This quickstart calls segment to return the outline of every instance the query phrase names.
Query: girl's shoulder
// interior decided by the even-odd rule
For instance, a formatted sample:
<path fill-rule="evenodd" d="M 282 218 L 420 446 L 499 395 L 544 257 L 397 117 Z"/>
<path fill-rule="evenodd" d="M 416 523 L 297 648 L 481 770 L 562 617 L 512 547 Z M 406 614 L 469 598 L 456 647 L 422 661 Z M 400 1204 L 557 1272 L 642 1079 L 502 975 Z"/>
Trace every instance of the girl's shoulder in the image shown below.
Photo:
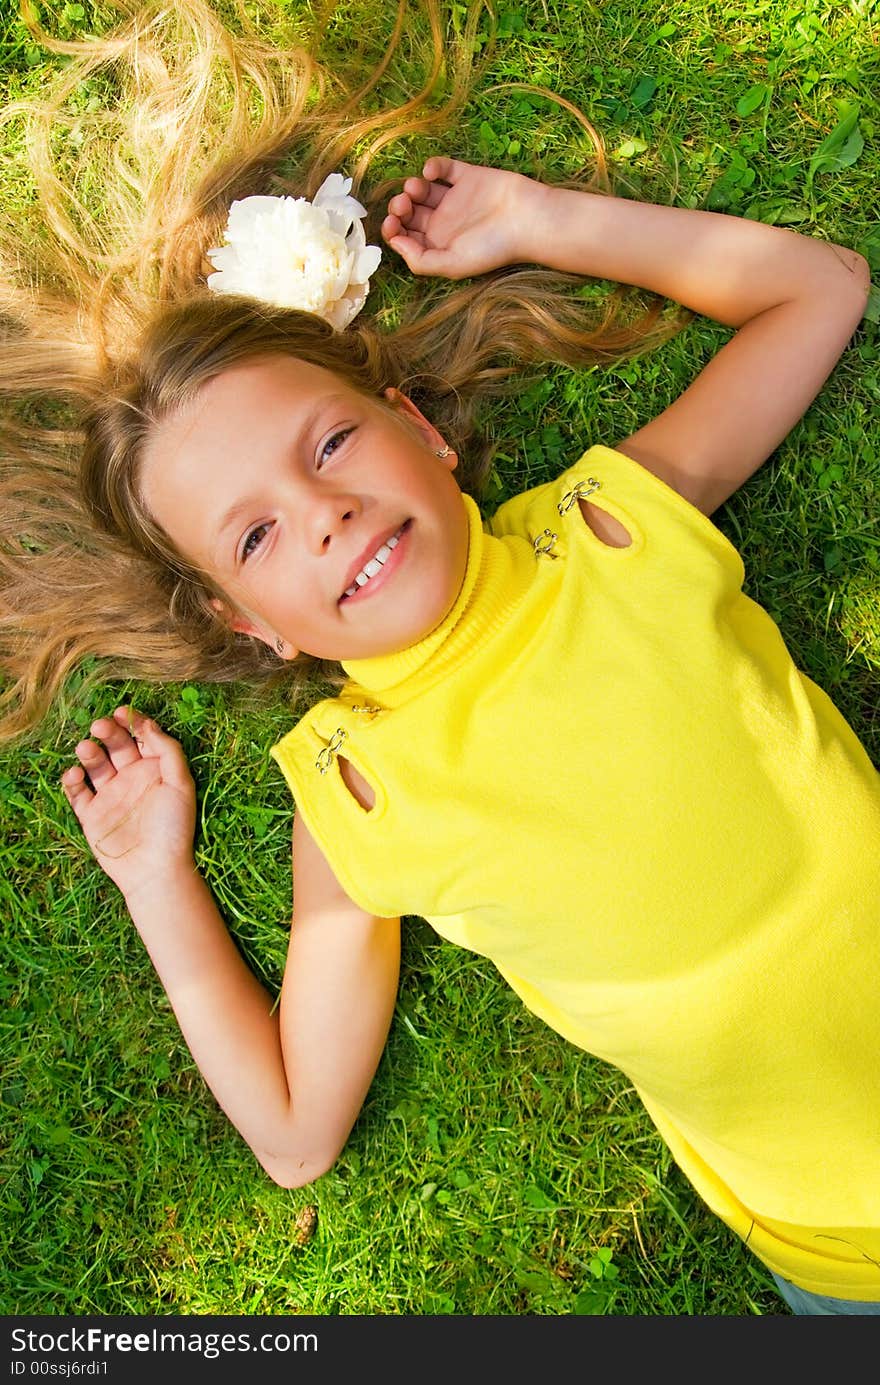
<path fill-rule="evenodd" d="M 270 754 L 291 783 L 322 769 L 322 754 L 330 744 L 336 751 L 348 734 L 347 728 L 352 715 L 357 715 L 362 711 L 344 689 L 340 695 L 321 699 L 306 710 L 284 735 L 270 747 Z"/>
<path fill-rule="evenodd" d="M 677 560 L 700 565 L 720 563 L 738 584 L 744 577 L 741 557 L 713 520 L 662 479 L 620 449 L 595 443 L 558 477 L 504 501 L 483 527 L 496 538 L 523 536 L 540 552 L 542 543 L 549 548 L 563 524 L 580 513 L 600 548 L 613 548 L 634 558 L 646 551 L 646 544 L 667 565 Z"/>
<path fill-rule="evenodd" d="M 552 523 L 571 509 L 577 500 L 587 500 L 605 489 L 624 490 L 628 493 L 655 486 L 668 490 L 666 485 L 631 458 L 613 448 L 600 444 L 593 444 L 576 461 L 556 478 L 520 493 L 502 503 L 485 525 L 487 531 L 497 537 L 513 534 L 532 535 L 536 524 L 541 528 Z"/>

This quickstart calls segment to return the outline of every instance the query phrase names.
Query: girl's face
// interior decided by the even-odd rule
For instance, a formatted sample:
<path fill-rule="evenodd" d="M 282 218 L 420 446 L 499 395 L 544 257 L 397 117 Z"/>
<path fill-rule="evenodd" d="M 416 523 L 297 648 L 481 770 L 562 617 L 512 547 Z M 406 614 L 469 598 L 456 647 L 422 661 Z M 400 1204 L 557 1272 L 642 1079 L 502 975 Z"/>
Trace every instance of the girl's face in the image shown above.
<path fill-rule="evenodd" d="M 452 473 L 457 458 L 436 456 L 444 441 L 410 401 L 395 390 L 386 391 L 387 404 L 362 395 L 325 369 L 280 354 L 231 368 L 205 385 L 192 405 L 161 425 L 145 450 L 141 493 L 152 515 L 186 557 L 213 578 L 237 608 L 223 611 L 235 630 L 258 636 L 273 648 L 282 637 L 285 658 L 299 651 L 335 661 L 395 652 L 416 642 L 443 620 L 460 590 L 467 561 L 468 525 L 462 495 Z"/>

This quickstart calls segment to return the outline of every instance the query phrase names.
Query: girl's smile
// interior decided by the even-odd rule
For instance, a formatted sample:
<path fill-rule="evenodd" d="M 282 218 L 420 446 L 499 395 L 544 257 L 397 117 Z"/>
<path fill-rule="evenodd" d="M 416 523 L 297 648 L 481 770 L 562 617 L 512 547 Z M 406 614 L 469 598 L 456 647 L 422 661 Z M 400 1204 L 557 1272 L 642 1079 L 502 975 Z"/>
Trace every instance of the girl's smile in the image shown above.
<path fill-rule="evenodd" d="M 146 448 L 141 481 L 143 497 L 153 516 L 185 556 L 198 566 L 226 596 L 216 604 L 233 628 L 276 647 L 280 636 L 286 657 L 301 650 L 321 659 L 353 659 L 394 652 L 418 641 L 443 619 L 459 592 L 467 561 L 467 516 L 454 474 L 455 454 L 441 457 L 443 438 L 404 395 L 389 389 L 383 399 L 362 395 L 329 372 L 291 357 L 275 355 L 238 365 L 209 381 L 192 405 L 160 424 Z"/>
<path fill-rule="evenodd" d="M 407 552 L 406 536 L 410 533 L 411 520 L 406 520 L 398 530 L 387 538 L 355 574 L 351 582 L 340 598 L 340 602 L 364 598 L 375 593 L 390 576 L 397 571 Z"/>

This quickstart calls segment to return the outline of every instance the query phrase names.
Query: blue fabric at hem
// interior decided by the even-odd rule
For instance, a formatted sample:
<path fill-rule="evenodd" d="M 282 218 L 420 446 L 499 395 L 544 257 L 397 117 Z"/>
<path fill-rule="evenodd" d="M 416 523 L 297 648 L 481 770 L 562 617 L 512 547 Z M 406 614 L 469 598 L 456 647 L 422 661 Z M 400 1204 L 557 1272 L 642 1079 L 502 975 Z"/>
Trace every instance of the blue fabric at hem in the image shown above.
<path fill-rule="evenodd" d="M 780 1293 L 796 1315 L 880 1315 L 880 1302 L 868 1302 L 852 1301 L 814 1294 L 790 1283 L 771 1271 Z"/>

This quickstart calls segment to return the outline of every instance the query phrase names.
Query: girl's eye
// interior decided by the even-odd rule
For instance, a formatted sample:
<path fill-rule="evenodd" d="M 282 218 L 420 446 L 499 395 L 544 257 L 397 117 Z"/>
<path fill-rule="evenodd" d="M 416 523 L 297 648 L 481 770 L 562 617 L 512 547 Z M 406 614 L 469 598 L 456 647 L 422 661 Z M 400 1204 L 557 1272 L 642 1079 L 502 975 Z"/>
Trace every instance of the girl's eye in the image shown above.
<path fill-rule="evenodd" d="M 256 552 L 263 540 L 269 529 L 269 525 L 265 524 L 260 524 L 248 532 L 241 549 L 241 560 L 244 562 Z"/>
<path fill-rule="evenodd" d="M 350 428 L 339 431 L 328 438 L 321 446 L 319 450 L 319 462 L 323 463 L 338 449 L 353 430 Z"/>

